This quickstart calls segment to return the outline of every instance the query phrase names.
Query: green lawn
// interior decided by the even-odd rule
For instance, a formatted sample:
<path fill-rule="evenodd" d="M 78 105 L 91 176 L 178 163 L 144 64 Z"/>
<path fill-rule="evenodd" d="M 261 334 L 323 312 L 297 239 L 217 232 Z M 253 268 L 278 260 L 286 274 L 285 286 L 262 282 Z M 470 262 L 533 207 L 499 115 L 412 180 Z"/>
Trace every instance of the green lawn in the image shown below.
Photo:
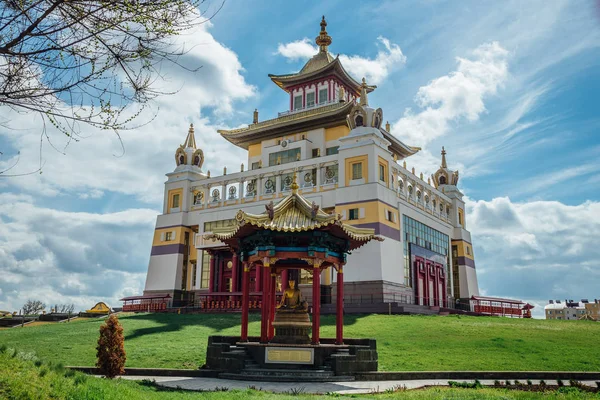
<path fill-rule="evenodd" d="M 347 316 L 345 322 L 345 337 L 377 338 L 380 371 L 423 370 L 529 370 L 600 371 L 600 347 L 597 342 L 600 335 L 600 323 L 587 321 L 556 321 L 479 317 L 399 316 L 372 315 L 368 316 Z M 196 368 L 204 362 L 207 337 L 214 334 L 239 335 L 239 314 L 180 315 L 170 314 L 130 314 L 119 317 L 124 328 L 128 367 Z M 101 320 L 75 320 L 74 322 L 4 330 L 0 332 L 0 343 L 24 351 L 34 351 L 41 359 L 61 362 L 65 365 L 91 366 L 95 364 L 95 347 Z M 322 337 L 335 337 L 335 317 L 322 317 Z M 259 335 L 259 315 L 251 315 L 250 335 Z"/>
<path fill-rule="evenodd" d="M 60 366 L 41 361 L 31 354 L 9 350 L 0 352 L 0 399 L 4 398 L 13 400 L 38 399 L 102 400 L 106 399 L 149 400 L 167 400 L 200 398 L 211 400 L 237 399 L 242 400 L 265 400 L 286 399 L 311 400 L 323 398 L 330 399 L 343 397 L 380 400 L 397 399 L 422 400 L 427 399 L 465 399 L 478 400 L 482 399 L 513 400 L 558 399 L 568 400 L 575 399 L 598 399 L 597 395 L 581 392 L 574 388 L 565 387 L 559 392 L 533 393 L 514 391 L 503 389 L 465 389 L 431 388 L 424 390 L 402 391 L 394 393 L 343 396 L 337 395 L 294 395 L 276 394 L 253 390 L 239 390 L 207 392 L 202 393 L 167 390 L 162 390 L 148 382 L 137 382 L 117 379 L 111 380 L 93 377 L 69 370 L 65 370 Z"/>

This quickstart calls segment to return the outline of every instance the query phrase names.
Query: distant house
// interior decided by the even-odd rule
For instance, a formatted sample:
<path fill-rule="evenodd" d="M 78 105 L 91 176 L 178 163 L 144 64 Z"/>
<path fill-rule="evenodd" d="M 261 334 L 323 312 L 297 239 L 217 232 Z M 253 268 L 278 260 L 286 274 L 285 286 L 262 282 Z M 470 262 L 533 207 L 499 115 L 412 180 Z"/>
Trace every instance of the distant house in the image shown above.
<path fill-rule="evenodd" d="M 591 319 L 599 321 L 600 305 L 597 299 L 592 303 L 585 299 L 580 300 L 582 301 L 576 302 L 572 300 L 565 300 L 564 303 L 559 300 L 549 300 L 549 304 L 544 307 L 545 311 L 546 319 L 553 320 L 570 320 Z"/>

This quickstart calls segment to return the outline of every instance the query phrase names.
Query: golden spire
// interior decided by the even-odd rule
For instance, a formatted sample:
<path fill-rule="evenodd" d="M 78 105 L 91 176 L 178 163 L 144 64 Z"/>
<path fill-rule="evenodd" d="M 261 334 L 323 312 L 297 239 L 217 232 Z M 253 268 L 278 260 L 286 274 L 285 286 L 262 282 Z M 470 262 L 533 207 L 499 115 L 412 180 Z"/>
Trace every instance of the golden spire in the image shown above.
<path fill-rule="evenodd" d="M 297 177 L 296 172 L 294 172 L 293 179 L 293 181 L 290 187 L 292 189 L 292 193 L 295 194 L 296 194 L 299 187 L 299 186 L 297 183 Z"/>
<path fill-rule="evenodd" d="M 388 133 L 390 132 L 391 127 L 389 121 L 386 121 L 386 123 L 385 128 Z"/>
<path fill-rule="evenodd" d="M 360 103 L 358 103 L 362 106 L 368 106 L 367 89 L 368 86 L 367 85 L 366 80 L 363 76 L 362 80 L 361 89 Z"/>
<path fill-rule="evenodd" d="M 332 42 L 332 38 L 328 35 L 326 30 L 327 22 L 325 21 L 325 17 L 323 16 L 320 24 L 321 28 L 319 35 L 320 36 L 317 36 L 315 40 L 320 49 L 320 52 L 326 52 L 328 51 L 328 47 Z"/>
<path fill-rule="evenodd" d="M 343 86 L 339 86 L 339 91 L 338 98 L 339 102 L 345 102 L 345 93 L 344 88 Z"/>
<path fill-rule="evenodd" d="M 446 157 L 446 152 L 444 148 L 445 147 L 442 147 L 441 156 L 442 154 L 442 159 L 441 168 L 447 168 Z"/>
<path fill-rule="evenodd" d="M 189 127 L 188 133 L 183 146 L 185 148 L 191 148 L 196 149 L 196 144 L 194 134 L 194 129 L 193 124 L 190 124 L 190 129 Z"/>
<path fill-rule="evenodd" d="M 259 110 L 255 109 L 253 115 L 253 124 L 257 124 L 258 122 L 258 111 Z"/>

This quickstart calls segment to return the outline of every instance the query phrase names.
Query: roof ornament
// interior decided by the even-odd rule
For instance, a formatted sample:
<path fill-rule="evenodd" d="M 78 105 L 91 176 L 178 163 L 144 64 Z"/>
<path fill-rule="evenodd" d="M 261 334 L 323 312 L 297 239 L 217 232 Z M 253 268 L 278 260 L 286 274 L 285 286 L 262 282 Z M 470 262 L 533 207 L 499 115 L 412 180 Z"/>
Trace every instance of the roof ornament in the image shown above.
<path fill-rule="evenodd" d="M 269 218 L 271 221 L 274 217 L 274 205 L 273 201 L 270 201 L 269 203 L 265 205 L 265 208 Z"/>
<path fill-rule="evenodd" d="M 441 156 L 442 154 L 442 159 L 441 168 L 447 168 L 446 157 L 446 152 L 444 148 L 445 147 L 442 147 Z"/>
<path fill-rule="evenodd" d="M 362 80 L 361 89 L 360 103 L 358 103 L 362 106 L 368 106 L 367 90 L 368 86 L 366 82 L 366 80 L 363 76 Z"/>
<path fill-rule="evenodd" d="M 322 19 L 322 20 L 320 24 L 321 28 L 319 35 L 320 36 L 317 36 L 315 40 L 320 49 L 320 52 L 327 52 L 328 50 L 328 46 L 332 43 L 332 39 L 327 33 L 326 29 L 327 23 L 325 20 L 325 18 L 323 14 Z"/>
<path fill-rule="evenodd" d="M 339 102 L 344 102 L 346 101 L 344 87 L 340 85 L 339 88 L 338 98 Z"/>
<path fill-rule="evenodd" d="M 196 144 L 194 134 L 194 130 L 193 123 L 191 123 L 183 147 L 186 148 L 192 148 L 196 149 Z"/>
<path fill-rule="evenodd" d="M 296 172 L 294 172 L 293 179 L 293 181 L 290 187 L 292 190 L 292 194 L 297 194 L 297 189 L 298 191 L 299 186 L 297 183 L 297 176 Z"/>
<path fill-rule="evenodd" d="M 313 201 L 311 205 L 311 218 L 314 219 L 315 219 L 318 213 L 319 209 L 319 205 L 318 205 Z"/>

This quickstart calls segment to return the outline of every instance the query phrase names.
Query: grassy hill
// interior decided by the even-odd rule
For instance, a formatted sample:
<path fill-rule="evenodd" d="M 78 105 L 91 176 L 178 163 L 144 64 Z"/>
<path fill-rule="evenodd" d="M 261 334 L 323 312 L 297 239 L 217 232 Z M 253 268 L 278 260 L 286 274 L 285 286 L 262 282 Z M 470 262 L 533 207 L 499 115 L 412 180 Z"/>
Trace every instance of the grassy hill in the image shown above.
<path fill-rule="evenodd" d="M 249 389 L 245 390 L 216 391 L 199 393 L 179 390 L 163 389 L 148 381 L 132 381 L 119 379 L 111 380 L 87 376 L 81 373 L 65 369 L 60 365 L 39 360 L 34 355 L 0 347 L 0 399 L 22 400 L 29 399 L 50 399 L 89 400 L 120 399 L 133 400 L 183 400 L 200 398 L 210 400 L 238 399 L 243 400 L 307 400 L 340 398 L 388 400 L 399 399 L 413 400 L 448 399 L 475 400 L 519 400 L 556 399 L 568 400 L 583 399 L 598 399 L 597 395 L 580 391 L 575 388 L 565 387 L 556 392 L 548 392 L 540 393 L 513 391 L 503 388 L 465 389 L 455 389 L 434 387 L 420 390 L 388 392 L 375 395 L 371 394 L 342 396 L 337 395 L 277 394 Z M 291 384 L 290 389 L 302 389 L 302 385 Z"/>
<path fill-rule="evenodd" d="M 600 347 L 597 342 L 600 335 L 600 323 L 587 321 L 558 321 L 509 319 L 505 318 L 450 316 L 446 317 L 369 315 L 365 316 L 347 316 L 345 320 L 345 337 L 371 337 L 377 339 L 380 371 L 422 370 L 535 370 L 600 371 Z M 196 368 L 204 363 L 208 335 L 214 334 L 239 335 L 239 315 L 234 314 L 183 315 L 167 314 L 130 314 L 119 317 L 124 328 L 128 367 Z M 40 358 L 70 365 L 91 366 L 95 364 L 95 347 L 101 320 L 76 320 L 70 323 L 43 325 L 26 328 L 14 328 L 0 332 L 0 343 L 24 351 L 34 351 Z M 322 337 L 335 337 L 335 317 L 322 317 Z M 250 335 L 258 335 L 260 327 L 258 315 L 251 315 Z"/>

